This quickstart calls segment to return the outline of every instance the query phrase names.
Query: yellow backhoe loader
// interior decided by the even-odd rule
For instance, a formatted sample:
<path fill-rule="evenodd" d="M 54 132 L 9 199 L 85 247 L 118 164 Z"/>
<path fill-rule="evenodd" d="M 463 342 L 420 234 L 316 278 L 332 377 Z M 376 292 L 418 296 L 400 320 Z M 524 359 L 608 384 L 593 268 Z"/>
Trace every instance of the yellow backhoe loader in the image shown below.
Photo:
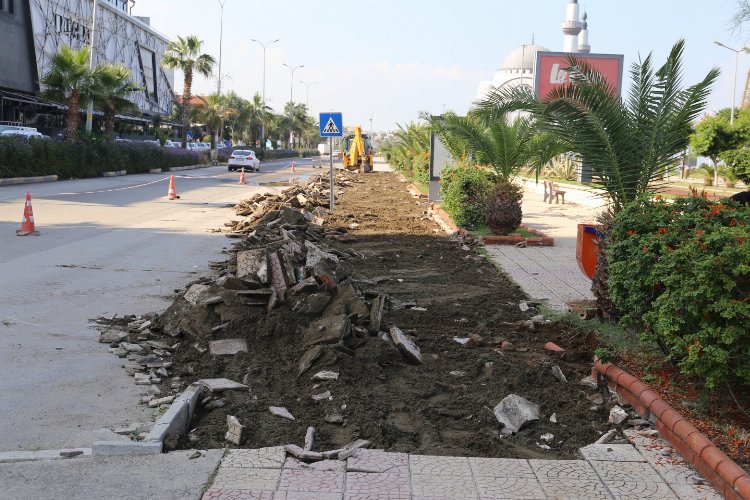
<path fill-rule="evenodd" d="M 358 170 L 363 173 L 371 172 L 373 168 L 373 151 L 369 137 L 366 134 L 362 134 L 361 126 L 355 126 L 355 133 L 344 137 L 342 150 L 344 167 L 350 170 Z"/>

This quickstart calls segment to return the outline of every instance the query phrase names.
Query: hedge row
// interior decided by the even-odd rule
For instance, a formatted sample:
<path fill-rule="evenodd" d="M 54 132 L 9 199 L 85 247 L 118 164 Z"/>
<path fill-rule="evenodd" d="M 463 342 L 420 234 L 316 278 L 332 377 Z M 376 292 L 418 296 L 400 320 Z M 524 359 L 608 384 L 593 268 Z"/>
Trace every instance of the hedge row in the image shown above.
<path fill-rule="evenodd" d="M 111 143 L 98 139 L 86 139 L 73 143 L 52 139 L 15 137 L 0 137 L 0 178 L 57 175 L 62 179 L 99 177 L 103 172 L 125 170 L 129 173 L 145 173 L 152 169 L 204 164 L 209 162 L 208 154 L 170 148 L 164 148 L 148 143 L 120 142 Z"/>

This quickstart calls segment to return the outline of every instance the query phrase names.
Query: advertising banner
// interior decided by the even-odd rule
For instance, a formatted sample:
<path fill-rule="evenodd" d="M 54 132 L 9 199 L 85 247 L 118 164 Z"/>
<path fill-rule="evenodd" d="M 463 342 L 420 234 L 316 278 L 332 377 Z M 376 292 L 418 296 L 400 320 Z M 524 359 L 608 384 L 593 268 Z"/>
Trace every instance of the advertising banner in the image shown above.
<path fill-rule="evenodd" d="M 569 67 L 568 60 L 569 53 L 539 51 L 536 56 L 535 79 L 535 95 L 540 98 L 545 98 L 553 89 L 570 83 L 570 73 L 565 69 Z M 613 54 L 597 54 L 575 53 L 574 56 L 580 60 L 585 61 L 604 76 L 610 84 L 614 86 L 619 96 L 622 94 L 622 81 L 624 56 Z"/>

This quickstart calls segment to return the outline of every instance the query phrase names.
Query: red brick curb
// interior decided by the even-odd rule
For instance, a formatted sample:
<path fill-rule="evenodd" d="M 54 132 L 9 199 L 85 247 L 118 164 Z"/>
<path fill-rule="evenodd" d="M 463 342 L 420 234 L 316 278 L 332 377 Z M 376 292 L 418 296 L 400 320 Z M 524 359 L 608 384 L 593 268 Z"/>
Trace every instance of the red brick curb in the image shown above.
<path fill-rule="evenodd" d="M 529 227 L 525 225 L 520 226 L 527 230 L 538 236 L 538 237 L 525 238 L 519 235 L 499 236 L 493 236 L 495 235 L 475 237 L 486 245 L 515 245 L 524 241 L 527 246 L 554 246 L 554 239 L 535 229 Z M 453 230 L 465 236 L 470 235 L 467 231 L 456 226 L 449 215 L 437 205 L 431 204 L 430 211 L 433 215 L 439 218 L 449 226 Z"/>
<path fill-rule="evenodd" d="M 625 399 L 638 411 L 641 416 L 654 422 L 659 433 L 666 440 L 718 491 L 727 499 L 750 500 L 750 475 L 726 455 L 712 442 L 688 421 L 638 379 L 611 363 L 604 364 L 596 360 L 592 369 L 592 376 L 597 380 L 600 373 L 606 380 L 609 388 Z"/>

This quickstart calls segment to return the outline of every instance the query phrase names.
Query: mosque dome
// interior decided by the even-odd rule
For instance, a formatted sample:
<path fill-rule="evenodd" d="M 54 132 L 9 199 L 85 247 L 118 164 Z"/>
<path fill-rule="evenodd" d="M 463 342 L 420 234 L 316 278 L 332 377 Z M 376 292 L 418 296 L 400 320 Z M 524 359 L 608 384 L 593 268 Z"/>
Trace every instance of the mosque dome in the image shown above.
<path fill-rule="evenodd" d="M 522 45 L 509 54 L 505 59 L 500 69 L 508 71 L 517 71 L 521 70 L 528 71 L 533 71 L 536 58 L 536 53 L 539 51 L 549 51 L 549 49 L 543 46 L 535 44 L 529 45 Z"/>

